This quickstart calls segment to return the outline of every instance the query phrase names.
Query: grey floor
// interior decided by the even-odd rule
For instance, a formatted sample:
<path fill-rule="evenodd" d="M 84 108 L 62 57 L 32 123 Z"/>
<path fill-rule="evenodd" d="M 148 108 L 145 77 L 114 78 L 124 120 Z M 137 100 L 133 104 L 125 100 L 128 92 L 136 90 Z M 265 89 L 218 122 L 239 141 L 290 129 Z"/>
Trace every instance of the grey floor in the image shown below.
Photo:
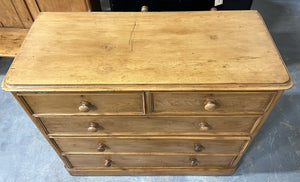
<path fill-rule="evenodd" d="M 136 181 L 140 182 L 147 181 L 151 181 L 155 182 L 162 181 L 212 181 L 216 182 L 220 181 L 259 181 L 300 182 L 300 91 L 300 85 L 299 81 L 300 75 L 300 0 L 254 0 L 253 9 L 259 10 L 265 20 L 270 31 L 295 82 L 295 86 L 284 94 L 257 136 L 254 141 L 248 149 L 239 166 L 236 172 L 233 176 L 154 176 L 140 176 L 132 177 L 128 176 L 118 177 L 104 176 L 106 177 L 73 177 L 68 174 L 64 168 L 62 163 L 56 154 L 25 113 L 9 93 L 0 90 L 0 182 L 21 181 L 30 181 L 35 182 L 44 181 L 55 182 L 64 181 L 68 182 L 103 181 L 115 182 L 120 181 Z M 2 81 L 13 59 L 0 58 L 0 80 Z"/>

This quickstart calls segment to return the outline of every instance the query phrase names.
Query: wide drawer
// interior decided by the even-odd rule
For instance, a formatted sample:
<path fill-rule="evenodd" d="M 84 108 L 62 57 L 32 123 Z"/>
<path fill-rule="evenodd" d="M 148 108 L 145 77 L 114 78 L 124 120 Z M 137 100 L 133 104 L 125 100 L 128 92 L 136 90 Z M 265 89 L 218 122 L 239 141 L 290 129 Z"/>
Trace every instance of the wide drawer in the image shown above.
<path fill-rule="evenodd" d="M 73 167 L 102 167 L 106 168 L 123 167 L 192 167 L 208 167 L 212 166 L 217 167 L 229 167 L 235 156 L 200 156 L 178 155 L 169 156 L 163 155 L 68 155 L 67 157 L 71 163 Z"/>
<path fill-rule="evenodd" d="M 153 104 L 151 107 L 151 111 L 154 113 L 163 113 L 180 114 L 211 113 L 263 113 L 266 109 L 274 95 L 274 92 L 211 92 L 207 93 L 199 92 L 152 92 L 151 97 Z"/>
<path fill-rule="evenodd" d="M 200 117 L 196 116 L 184 117 L 163 117 L 127 116 L 87 116 L 65 117 L 51 116 L 53 117 L 44 117 L 40 118 L 50 134 L 57 135 L 70 135 L 74 134 L 79 135 L 162 135 L 166 134 L 187 135 L 199 135 L 203 134 L 224 135 L 228 134 L 237 135 L 242 134 L 246 135 L 249 134 L 255 122 L 258 118 L 258 116 L 244 116 L 240 117 L 234 116 L 210 116 Z"/>
<path fill-rule="evenodd" d="M 121 153 L 125 153 L 129 152 L 134 153 L 153 153 L 157 152 L 174 153 L 214 153 L 235 154 L 239 153 L 243 147 L 246 143 L 246 140 L 233 140 L 231 136 L 230 140 L 218 140 L 213 137 L 189 137 L 173 138 L 171 139 L 167 137 L 141 137 L 137 138 L 129 137 L 121 137 L 117 138 L 105 137 L 83 137 L 60 137 L 58 138 L 53 138 L 63 152 L 90 152 L 109 153 L 114 152 Z"/>
<path fill-rule="evenodd" d="M 83 95 L 75 94 L 27 94 L 22 96 L 35 114 L 43 114 L 47 113 L 62 114 L 85 114 L 89 115 L 93 114 L 110 115 L 110 114 L 115 115 L 133 115 L 137 114 L 139 115 L 144 114 L 144 93 L 103 93 L 99 94 L 81 94 Z"/>

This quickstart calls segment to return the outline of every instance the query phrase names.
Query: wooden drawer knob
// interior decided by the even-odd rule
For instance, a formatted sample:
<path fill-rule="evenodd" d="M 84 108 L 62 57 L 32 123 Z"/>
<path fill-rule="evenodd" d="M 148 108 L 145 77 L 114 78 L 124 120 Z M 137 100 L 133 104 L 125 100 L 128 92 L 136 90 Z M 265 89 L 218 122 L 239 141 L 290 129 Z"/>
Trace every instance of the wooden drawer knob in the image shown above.
<path fill-rule="evenodd" d="M 102 143 L 98 143 L 97 150 L 97 151 L 102 152 L 104 152 L 107 146 L 106 145 Z"/>
<path fill-rule="evenodd" d="M 148 6 L 145 6 L 145 5 L 141 7 L 141 12 L 148 12 L 149 8 L 148 10 Z"/>
<path fill-rule="evenodd" d="M 106 167 L 111 167 L 112 160 L 108 159 L 106 159 L 104 165 Z"/>
<path fill-rule="evenodd" d="M 217 105 L 216 106 L 216 101 L 212 99 L 207 99 L 204 104 L 205 104 L 204 107 L 205 110 L 208 111 L 214 111 L 215 110 Z"/>
<path fill-rule="evenodd" d="M 206 122 L 200 122 L 199 125 L 201 131 L 206 131 L 210 129 L 210 127 L 208 123 Z"/>
<path fill-rule="evenodd" d="M 199 163 L 199 162 L 196 158 L 192 158 L 190 159 L 191 163 L 191 167 L 196 167 Z"/>
<path fill-rule="evenodd" d="M 197 152 L 201 152 L 205 149 L 203 145 L 199 144 L 194 144 L 194 151 Z"/>
<path fill-rule="evenodd" d="M 78 108 L 80 112 L 88 112 L 90 110 L 89 106 L 90 104 L 86 101 L 81 101 L 79 108 Z"/>
<path fill-rule="evenodd" d="M 96 132 L 98 129 L 98 124 L 94 122 L 90 122 L 88 129 L 88 132 Z"/>

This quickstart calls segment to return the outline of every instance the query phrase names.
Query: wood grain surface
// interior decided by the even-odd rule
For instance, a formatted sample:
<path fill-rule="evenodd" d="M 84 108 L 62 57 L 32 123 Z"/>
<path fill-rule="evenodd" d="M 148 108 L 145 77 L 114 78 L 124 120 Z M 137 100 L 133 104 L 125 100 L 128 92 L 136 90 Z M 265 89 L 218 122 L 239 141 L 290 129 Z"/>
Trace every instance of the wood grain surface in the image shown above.
<path fill-rule="evenodd" d="M 24 28 L 29 29 L 31 26 L 33 22 L 33 19 L 29 10 L 24 0 L 11 0 L 12 3 L 22 23 Z M 10 15 L 12 15 L 11 13 Z M 2 14 L 1 15 L 2 17 Z"/>
<path fill-rule="evenodd" d="M 79 86 L 108 86 L 117 85 L 119 89 L 143 85 L 157 86 L 162 84 L 184 89 L 193 84 L 197 89 L 220 84 L 224 90 L 229 90 L 237 87 L 242 88 L 249 85 L 257 89 L 285 89 L 291 87 L 292 82 L 284 64 L 272 39 L 259 14 L 255 11 L 223 11 L 217 12 L 120 12 L 110 13 L 106 12 L 96 13 L 42 13 L 32 27 L 20 51 L 6 77 L 5 82 L 7 90 L 30 87 L 71 87 L 77 91 Z"/>
<path fill-rule="evenodd" d="M 16 10 L 12 1 L 8 0 L 0 0 L 0 27 L 15 28 L 24 28 L 24 25 L 23 25 L 21 20 Z"/>
<path fill-rule="evenodd" d="M 36 0 L 36 2 L 41 12 L 83 12 L 88 10 L 87 3 L 86 5 L 86 0 Z"/>
<path fill-rule="evenodd" d="M 2 84 L 3 89 L 11 91 L 21 105 L 64 162 L 67 169 L 71 175 L 231 175 L 242 156 L 284 91 L 292 86 L 293 82 L 263 21 L 256 11 L 219 11 L 217 12 L 142 12 L 86 13 L 43 13 L 38 16 Z M 43 0 L 36 0 L 41 3 L 51 3 Z"/>
<path fill-rule="evenodd" d="M 88 135 L 93 136 L 97 135 L 101 136 L 110 135 L 191 135 L 195 136 L 200 135 L 248 135 L 253 127 L 259 116 L 247 115 L 242 116 L 207 116 L 203 117 L 195 116 L 186 117 L 180 116 L 173 116 L 157 117 L 153 116 L 143 117 L 121 116 L 123 117 L 113 116 L 100 117 L 90 116 L 58 117 L 56 116 L 40 118 L 47 128 L 47 130 L 51 136 L 84 136 Z M 92 122 L 97 124 L 95 132 L 89 132 L 88 128 Z M 200 125 L 202 122 L 206 122 L 208 126 L 208 130 L 201 130 Z"/>
<path fill-rule="evenodd" d="M 232 156 L 197 156 L 189 155 L 191 156 L 185 155 L 169 156 L 153 155 L 68 155 L 67 157 L 70 161 L 74 167 L 105 167 L 103 162 L 107 159 L 112 160 L 112 168 L 115 167 L 119 168 L 120 167 L 188 167 L 192 168 L 191 165 L 191 158 L 196 158 L 199 162 L 198 166 L 202 167 L 207 166 L 222 167 L 226 167 L 230 166 L 230 163 L 233 158 Z"/>
<path fill-rule="evenodd" d="M 76 94 L 72 95 L 66 94 L 29 94 L 23 95 L 23 97 L 31 108 L 35 114 L 45 113 L 62 114 L 78 114 L 87 115 L 91 114 L 114 115 L 124 115 L 129 114 L 134 115 L 139 115 L 144 114 L 144 93 L 99 93 L 97 94 Z M 87 102 L 89 108 L 88 112 L 81 112 L 79 109 L 82 101 Z"/>
<path fill-rule="evenodd" d="M 203 92 L 151 92 L 152 100 L 153 104 L 152 109 L 153 114 L 160 113 L 168 114 L 189 113 L 213 114 L 222 113 L 235 113 L 239 112 L 250 113 L 263 113 L 267 107 L 276 92 L 211 92 L 207 93 Z M 205 108 L 205 104 L 208 99 L 213 100 L 217 107 L 214 110 L 208 111 Z"/>
<path fill-rule="evenodd" d="M 208 138 L 194 137 L 193 139 L 181 137 L 182 138 L 159 138 L 151 137 L 137 138 L 99 137 L 100 138 L 92 137 L 87 137 L 83 138 L 77 137 L 60 137 L 54 139 L 60 148 L 64 152 L 83 152 L 114 153 L 166 153 L 165 156 L 168 153 L 197 153 L 194 149 L 195 144 L 203 146 L 203 149 L 199 153 L 207 153 L 234 154 L 238 154 L 241 150 L 246 142 L 246 140 L 221 140 L 215 137 Z M 105 144 L 105 151 L 99 152 L 97 150 L 98 144 Z"/>
<path fill-rule="evenodd" d="M 15 57 L 17 54 L 22 44 L 24 39 L 28 32 L 28 30 L 27 29 L 17 28 L 0 28 L 0 56 L 3 57 Z"/>

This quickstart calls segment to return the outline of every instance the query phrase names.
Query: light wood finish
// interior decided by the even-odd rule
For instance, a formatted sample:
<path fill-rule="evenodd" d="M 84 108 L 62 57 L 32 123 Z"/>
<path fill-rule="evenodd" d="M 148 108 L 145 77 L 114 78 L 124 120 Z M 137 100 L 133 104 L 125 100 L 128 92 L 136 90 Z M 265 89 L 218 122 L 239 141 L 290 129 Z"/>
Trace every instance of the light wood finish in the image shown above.
<path fill-rule="evenodd" d="M 86 0 L 36 0 L 36 2 L 41 12 L 73 12 L 88 11 L 88 6 L 87 8 Z"/>
<path fill-rule="evenodd" d="M 180 93 L 173 92 L 171 93 L 167 92 L 155 92 L 151 94 L 152 96 L 153 104 L 152 113 L 170 113 L 174 114 L 179 113 L 189 113 L 194 114 L 199 113 L 203 114 L 232 113 L 237 113 L 241 112 L 246 113 L 254 113 L 259 114 L 264 112 L 275 93 L 269 92 L 212 92 L 208 93 L 196 92 L 178 92 Z M 209 108 L 206 106 L 210 104 Z"/>
<path fill-rule="evenodd" d="M 45 90 L 70 87 L 75 91 L 79 91 L 83 88 L 98 86 L 97 91 L 109 88 L 113 90 L 134 89 L 138 86 L 144 89 L 153 89 L 163 85 L 183 89 L 203 89 L 207 87 L 214 89 L 215 85 L 223 90 L 243 89 L 251 86 L 256 90 L 286 89 L 292 87 L 292 81 L 272 40 L 259 14 L 255 11 L 219 11 L 215 12 L 116 12 L 110 13 L 106 12 L 100 13 L 42 13 L 35 22 L 19 54 L 8 73 L 5 82 L 5 89 L 12 91 L 38 88 L 42 91 L 41 84 Z M 47 69 L 44 68 L 47 61 Z"/>
<path fill-rule="evenodd" d="M 34 23 L 18 55 L 11 66 L 2 84 L 2 88 L 12 93 L 61 158 L 71 175 L 231 175 L 236 168 L 239 161 L 285 89 L 292 87 L 293 83 L 276 47 L 259 14 L 255 11 L 209 12 L 175 12 L 79 13 L 42 13 Z"/>
<path fill-rule="evenodd" d="M 126 116 L 118 117 L 114 116 L 98 117 L 85 116 L 81 117 L 59 117 L 55 116 L 49 117 L 42 117 L 41 119 L 48 131 L 53 136 L 58 136 L 99 135 L 191 135 L 195 136 L 200 135 L 248 135 L 253 127 L 259 116 L 245 115 L 247 116 L 214 116 L 198 117 L 194 116 L 190 117 L 177 116 L 177 117 L 172 116 L 156 117 L 151 116 L 149 117 L 132 117 Z M 93 122 L 97 125 L 94 132 L 89 132 L 88 129 Z M 201 123 L 206 121 L 209 129 L 205 130 L 201 129 Z"/>
<path fill-rule="evenodd" d="M 38 15 L 42 11 L 91 11 L 93 8 L 98 10 L 101 9 L 100 4 L 97 0 L 0 0 L 0 28 L 15 28 L 26 29 L 30 28 L 34 20 Z M 6 38 L 7 36 L 6 32 L 11 32 L 11 30 L 0 30 L 0 57 L 15 57 L 24 39 L 26 34 L 22 34 L 22 37 L 18 37 L 18 31 L 14 31 L 13 38 L 13 43 L 10 38 Z M 100 6 L 98 7 L 92 7 L 92 3 L 95 6 Z M 27 33 L 28 30 L 22 30 Z"/>
<path fill-rule="evenodd" d="M 17 12 L 20 19 L 23 25 L 23 27 L 27 29 L 30 28 L 33 22 L 32 16 L 31 15 L 24 0 L 11 0 L 11 1 L 13 4 L 16 11 Z M 0 16 L 2 16 L 1 14 Z"/>
<path fill-rule="evenodd" d="M 14 57 L 16 56 L 23 41 L 29 30 L 17 28 L 0 28 L 0 56 L 3 57 Z"/>
<path fill-rule="evenodd" d="M 99 2 L 95 2 L 98 0 L 23 0 L 25 1 L 27 6 L 30 11 L 31 15 L 34 19 L 36 19 L 40 12 L 75 12 L 92 11 L 93 9 L 97 10 L 101 10 L 101 6 Z M 97 7 L 93 7 L 93 5 L 95 6 Z"/>
<path fill-rule="evenodd" d="M 55 95 L 47 94 L 29 94 L 23 95 L 23 97 L 29 105 L 35 114 L 47 113 L 64 114 L 94 114 L 111 115 L 109 114 L 117 115 L 136 114 L 140 115 L 144 114 L 144 93 L 138 93 L 103 93 L 101 94 L 84 94 L 80 95 L 76 94 L 72 95 L 62 94 L 53 94 Z M 86 105 L 81 105 L 83 101 Z"/>
<path fill-rule="evenodd" d="M 238 154 L 241 150 L 246 142 L 245 140 L 221 140 L 214 137 L 208 138 L 195 137 L 192 139 L 181 137 L 183 138 L 172 138 L 164 139 L 153 137 L 149 137 L 137 139 L 127 138 L 112 138 L 108 137 L 94 138 L 80 138 L 76 137 L 68 138 L 58 138 L 53 138 L 63 152 L 98 152 L 98 144 L 104 144 L 106 149 L 105 152 L 103 149 L 102 154 L 107 152 L 111 153 L 129 153 L 131 152 L 140 153 L 144 152 L 149 153 L 158 153 L 162 152 L 169 153 L 197 153 L 194 149 L 194 144 L 202 145 L 203 147 L 202 153 L 211 153 L 234 154 Z"/>
<path fill-rule="evenodd" d="M 196 167 L 214 166 L 217 167 L 228 167 L 233 158 L 232 156 L 204 156 L 182 155 L 172 156 L 150 155 L 68 155 L 67 157 L 73 165 L 75 167 L 104 167 L 105 169 L 104 163 L 105 165 L 105 160 L 109 159 L 112 160 L 111 168 L 116 167 L 116 168 L 125 167 L 188 167 L 192 168 L 191 163 L 191 159 L 196 158 L 199 162 Z"/>
<path fill-rule="evenodd" d="M 31 15 L 33 19 L 37 19 L 36 18 L 39 14 L 40 13 L 40 9 L 39 8 L 36 0 L 23 0 L 25 1 L 27 6 L 30 11 Z"/>
<path fill-rule="evenodd" d="M 10 0 L 0 0 L 0 23 L 1 27 L 16 28 L 24 28 L 24 25 L 23 25 L 12 1 Z"/>

